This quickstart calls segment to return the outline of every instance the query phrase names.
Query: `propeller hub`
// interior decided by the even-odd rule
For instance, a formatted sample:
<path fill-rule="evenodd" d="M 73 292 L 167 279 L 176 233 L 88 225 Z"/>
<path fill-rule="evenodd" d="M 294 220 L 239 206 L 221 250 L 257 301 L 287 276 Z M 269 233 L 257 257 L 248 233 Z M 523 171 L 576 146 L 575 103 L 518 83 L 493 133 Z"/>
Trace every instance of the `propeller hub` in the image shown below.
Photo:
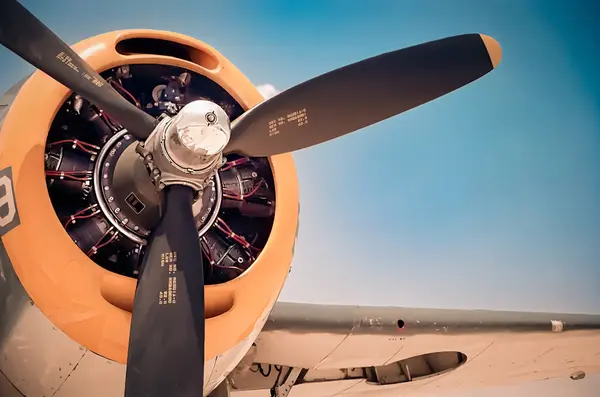
<path fill-rule="evenodd" d="M 172 120 L 166 130 L 166 137 L 165 141 L 167 154 L 181 167 L 195 169 L 204 164 L 210 163 L 214 156 L 219 156 L 229 141 L 230 135 L 229 119 L 224 110 L 219 106 L 212 102 L 204 100 L 196 100 L 186 105 Z"/>
<path fill-rule="evenodd" d="M 177 184 L 189 186 L 198 191 L 203 189 L 207 181 L 222 164 L 222 152 L 229 141 L 230 135 L 230 122 L 226 112 L 219 106 L 213 102 L 205 100 L 196 100 L 185 105 L 179 113 L 172 118 L 166 117 L 161 121 L 143 145 L 136 149 L 142 156 L 147 167 L 150 171 L 152 178 L 159 188 L 170 185 Z"/>

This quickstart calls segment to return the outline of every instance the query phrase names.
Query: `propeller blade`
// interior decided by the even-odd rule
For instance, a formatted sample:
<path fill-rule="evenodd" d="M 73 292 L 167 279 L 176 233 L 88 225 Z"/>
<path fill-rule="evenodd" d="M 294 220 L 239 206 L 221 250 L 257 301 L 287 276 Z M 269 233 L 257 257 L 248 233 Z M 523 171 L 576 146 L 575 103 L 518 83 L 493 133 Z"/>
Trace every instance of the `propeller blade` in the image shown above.
<path fill-rule="evenodd" d="M 225 152 L 234 152 L 247 156 L 270 156 L 302 149 L 337 138 L 411 109 L 451 92 L 481 77 L 496 67 L 501 59 L 501 47 L 492 37 L 476 34 L 468 34 L 443 39 L 387 53 L 352 64 L 319 76 L 291 88 L 263 102 L 240 117 L 232 125 L 231 139 Z"/>
<path fill-rule="evenodd" d="M 174 185 L 164 188 L 165 210 L 161 222 L 153 232 L 144 259 L 143 266 L 135 295 L 128 354 L 125 397 L 202 396 L 204 368 L 205 319 L 204 314 L 204 273 L 201 250 L 192 211 L 193 189 L 180 185 Z"/>
<path fill-rule="evenodd" d="M 71 90 L 79 94 L 114 118 L 135 137 L 142 140 L 148 137 L 155 127 L 156 122 L 154 118 L 126 100 L 65 43 L 59 38 L 47 27 L 16 0 L 3 0 L 0 15 L 0 43 L 32 65 L 53 78 Z"/>

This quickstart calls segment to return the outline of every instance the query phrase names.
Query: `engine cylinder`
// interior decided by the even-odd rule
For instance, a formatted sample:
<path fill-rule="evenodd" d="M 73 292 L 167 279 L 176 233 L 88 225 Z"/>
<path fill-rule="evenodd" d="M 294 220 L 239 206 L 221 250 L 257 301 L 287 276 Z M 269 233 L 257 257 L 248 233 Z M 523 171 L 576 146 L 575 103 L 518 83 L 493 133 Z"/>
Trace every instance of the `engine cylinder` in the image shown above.
<path fill-rule="evenodd" d="M 55 145 L 49 148 L 45 154 L 45 164 L 48 188 L 52 192 L 64 197 L 64 199 L 83 199 L 90 193 L 92 180 L 91 175 L 93 168 L 93 155 L 83 152 L 78 152 L 76 144 L 72 144 L 75 148 L 71 147 Z"/>

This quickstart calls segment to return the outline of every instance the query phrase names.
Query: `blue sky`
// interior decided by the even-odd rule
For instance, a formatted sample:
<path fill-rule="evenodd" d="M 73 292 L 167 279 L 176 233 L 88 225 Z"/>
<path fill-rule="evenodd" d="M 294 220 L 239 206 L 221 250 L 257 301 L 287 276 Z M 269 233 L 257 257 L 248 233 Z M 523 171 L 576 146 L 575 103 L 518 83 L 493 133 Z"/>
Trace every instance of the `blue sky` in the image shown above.
<path fill-rule="evenodd" d="M 171 5 L 159 0 L 86 2 L 69 0 L 22 2 L 69 43 L 109 30 L 140 27 L 166 29 L 192 35 L 216 47 L 257 84 L 271 84 L 281 90 L 345 64 L 384 52 L 455 34 L 479 32 L 494 36 L 503 46 L 504 57 L 498 69 L 469 86 L 429 104 L 346 137 L 296 153 L 302 208 L 300 232 L 293 269 L 280 299 L 293 301 L 451 308 L 473 308 L 600 313 L 600 27 L 596 27 L 600 9 L 598 1 L 441 0 L 403 1 L 221 1 L 217 2 L 173 1 Z M 32 69 L 2 47 L 0 85 L 2 91 Z"/>

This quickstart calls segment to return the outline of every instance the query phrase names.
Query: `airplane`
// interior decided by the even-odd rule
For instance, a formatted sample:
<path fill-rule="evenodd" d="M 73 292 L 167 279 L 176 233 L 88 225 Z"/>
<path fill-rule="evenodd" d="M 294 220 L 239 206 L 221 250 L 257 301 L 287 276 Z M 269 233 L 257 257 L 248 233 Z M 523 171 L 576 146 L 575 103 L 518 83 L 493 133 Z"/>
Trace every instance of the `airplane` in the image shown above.
<path fill-rule="evenodd" d="M 68 46 L 16 0 L 4 0 L 0 20 L 0 43 L 38 69 L 9 89 L 0 100 L 0 387 L 1 397 L 224 396 L 415 396 L 564 377 L 576 380 L 600 371 L 600 315 L 319 305 L 277 301 L 291 268 L 299 221 L 299 188 L 291 153 L 340 137 L 432 101 L 486 75 L 498 66 L 503 54 L 497 40 L 479 33 L 454 36 L 376 56 L 318 76 L 267 99 L 220 52 L 197 39 L 176 33 L 152 30 L 124 30 L 105 33 Z"/>

